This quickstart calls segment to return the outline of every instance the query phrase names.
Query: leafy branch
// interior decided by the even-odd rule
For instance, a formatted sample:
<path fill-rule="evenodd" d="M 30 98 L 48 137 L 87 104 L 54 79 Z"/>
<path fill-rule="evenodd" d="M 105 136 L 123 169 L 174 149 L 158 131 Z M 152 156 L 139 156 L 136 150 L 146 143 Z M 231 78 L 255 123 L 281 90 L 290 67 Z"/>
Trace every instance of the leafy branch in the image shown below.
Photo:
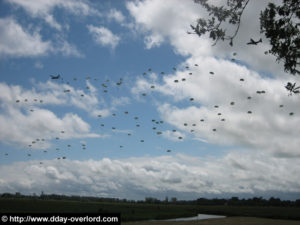
<path fill-rule="evenodd" d="M 233 40 L 236 36 L 238 32 L 240 25 L 241 17 L 245 8 L 250 0 L 242 0 L 238 1 L 234 0 L 227 0 L 228 9 L 223 6 L 217 7 L 218 6 L 209 5 L 206 0 L 193 0 L 197 3 L 202 5 L 209 13 L 210 18 L 206 20 L 202 18 L 198 18 L 196 26 L 191 25 L 192 30 L 199 36 L 209 32 L 209 37 L 214 40 L 213 47 L 220 40 L 224 41 L 225 40 L 229 40 L 229 43 L 232 47 L 233 43 Z M 231 35 L 226 35 L 226 30 L 220 27 L 223 22 L 227 22 L 232 25 L 236 26 L 234 33 Z M 190 34 L 192 32 L 187 32 Z"/>
<path fill-rule="evenodd" d="M 270 39 L 270 43 L 272 47 L 268 52 L 272 54 L 277 56 L 276 61 L 283 61 L 284 65 L 284 70 L 290 72 L 294 75 L 296 74 L 300 74 L 300 72 L 297 68 L 300 64 L 299 57 L 300 59 L 300 34 L 298 26 L 300 25 L 299 21 L 300 17 L 300 12 L 299 1 L 295 0 L 284 0 L 284 4 L 280 6 L 276 6 L 274 3 L 269 3 L 267 8 L 261 13 L 260 17 L 261 29 L 261 33 L 264 33 L 266 37 Z"/>
<path fill-rule="evenodd" d="M 267 7 L 260 13 L 260 33 L 263 33 L 269 40 L 271 45 L 271 49 L 265 53 L 269 53 L 275 56 L 277 62 L 282 61 L 284 65 L 284 70 L 294 75 L 296 74 L 300 75 L 299 67 L 300 65 L 300 32 L 298 27 L 300 26 L 300 7 L 299 0 L 282 0 L 282 5 L 276 5 L 273 3 L 269 3 Z M 233 46 L 233 41 L 239 30 L 241 21 L 241 17 L 250 0 L 227 0 L 226 5 L 218 6 L 210 5 L 207 0 L 194 0 L 194 2 L 203 6 L 209 14 L 209 19 L 199 18 L 196 25 L 191 25 L 193 32 L 187 32 L 190 34 L 197 34 L 199 37 L 209 32 L 209 37 L 214 41 L 213 46 L 216 45 L 219 40 L 228 41 L 231 46 Z M 232 25 L 236 28 L 233 33 L 228 35 L 226 30 L 220 26 L 224 23 Z M 255 41 L 251 38 L 251 42 L 246 44 L 257 44 L 263 41 Z"/>

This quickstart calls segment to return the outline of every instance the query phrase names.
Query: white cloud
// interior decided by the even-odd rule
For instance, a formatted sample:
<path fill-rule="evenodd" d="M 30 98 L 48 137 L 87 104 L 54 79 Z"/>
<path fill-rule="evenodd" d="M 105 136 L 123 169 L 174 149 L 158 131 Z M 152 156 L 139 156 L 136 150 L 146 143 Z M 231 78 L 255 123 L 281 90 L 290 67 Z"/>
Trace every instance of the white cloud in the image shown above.
<path fill-rule="evenodd" d="M 186 34 L 190 24 L 196 20 L 202 12 L 200 7 L 191 1 L 183 3 L 179 0 L 166 1 L 147 0 L 127 3 L 127 7 L 135 20 L 137 30 L 145 36 L 145 44 L 148 49 L 159 46 L 163 43 L 170 43 L 176 53 L 189 57 L 178 67 L 176 72 L 164 75 L 161 81 L 153 72 L 150 79 L 138 79 L 131 91 L 136 95 L 148 91 L 160 93 L 154 99 L 162 120 L 176 128 L 178 132 L 164 131 L 163 137 L 173 140 L 178 140 L 178 135 L 192 137 L 197 140 L 214 144 L 238 146 L 247 150 L 232 152 L 223 157 L 198 158 L 181 155 L 150 158 L 133 158 L 121 160 L 104 159 L 99 161 L 46 161 L 41 165 L 35 161 L 4 166 L 0 170 L 0 192 L 39 192 L 43 190 L 47 193 L 54 192 L 81 195 L 97 195 L 128 198 L 143 198 L 151 193 L 174 192 L 204 194 L 244 193 L 299 192 L 300 183 L 295 178 L 300 171 L 299 135 L 300 129 L 296 126 L 300 121 L 298 102 L 299 95 L 288 96 L 283 84 L 290 80 L 300 81 L 298 77 L 283 79 L 262 77 L 259 73 L 247 68 L 244 64 L 249 64 L 253 69 L 274 72 L 281 67 L 274 63 L 274 59 L 262 54 L 268 46 L 265 42 L 257 48 L 244 45 L 254 28 L 245 26 L 241 40 L 236 40 L 234 48 L 230 49 L 223 43 L 212 48 L 210 39 Z M 87 80 L 88 92 L 65 84 L 50 82 L 35 84 L 31 90 L 26 90 L 21 87 L 0 83 L 0 125 L 0 141 L 4 143 L 26 145 L 37 138 L 54 139 L 62 129 L 66 131 L 61 138 L 99 137 L 101 136 L 90 132 L 90 126 L 76 114 L 68 113 L 59 117 L 42 105 L 67 106 L 79 108 L 87 112 L 92 116 L 108 116 L 119 106 L 130 103 L 128 97 L 112 98 L 110 104 L 97 96 L 97 89 Z M 28 32 L 12 19 L 0 19 L 0 34 L 4 44 L 0 48 L 0 54 L 14 56 L 33 56 L 42 55 L 52 52 L 61 52 L 66 55 L 82 56 L 74 46 L 62 40 L 54 47 L 52 42 L 43 42 L 38 32 Z M 73 13 L 87 15 L 90 8 L 81 1 L 32 1 L 11 0 L 36 16 L 44 18 L 47 23 L 58 30 L 62 28 L 51 13 L 54 7 L 64 7 Z M 114 48 L 118 45 L 120 38 L 104 27 L 88 25 L 88 29 L 97 44 Z M 245 62 L 238 64 L 226 59 L 232 56 L 232 51 L 238 51 L 237 57 Z M 111 19 L 122 21 L 121 15 L 112 10 L 109 15 Z M 46 142 L 34 144 L 36 148 L 48 148 L 50 143 Z M 14 35 L 17 40 L 24 38 L 20 43 L 9 42 Z M 266 94 L 256 94 L 263 89 Z M 127 130 L 116 130 L 113 132 L 127 132 Z M 252 14 L 250 9 L 245 18 Z M 155 85 L 155 89 L 150 89 L 150 85 Z M 170 101 L 166 103 L 166 95 Z M 190 69 L 184 69 L 187 64 Z M 293 117 L 288 114 L 294 112 Z M 17 105 L 16 100 L 21 100 Z"/>
<path fill-rule="evenodd" d="M 45 83 L 33 84 L 34 88 L 30 90 L 26 90 L 19 86 L 8 85 L 4 83 L 0 83 L 0 107 L 2 111 L 0 115 L 1 124 L 0 139 L 3 143 L 18 145 L 23 147 L 27 146 L 36 139 L 45 139 L 45 142 L 36 143 L 32 148 L 48 148 L 50 144 L 46 141 L 56 138 L 60 134 L 61 139 L 65 139 L 87 137 L 102 137 L 100 134 L 90 133 L 90 125 L 77 115 L 72 113 L 66 113 L 61 119 L 51 111 L 43 108 L 49 105 L 62 106 L 66 107 L 71 106 L 79 108 L 87 112 L 92 116 L 96 117 L 100 115 L 103 117 L 110 115 L 110 109 L 104 107 L 99 103 L 96 90 L 91 84 L 88 84 L 92 91 L 87 93 L 81 90 L 77 90 L 71 86 L 66 84 L 59 84 L 49 81 Z M 65 131 L 61 137 L 61 131 Z"/>
<path fill-rule="evenodd" d="M 120 40 L 120 37 L 116 35 L 115 35 L 108 29 L 102 26 L 98 27 L 91 25 L 86 26 L 93 37 L 94 41 L 98 44 L 102 46 L 109 46 L 113 49 L 117 46 Z"/>
<path fill-rule="evenodd" d="M 74 106 L 83 110 L 87 112 L 96 117 L 99 113 L 103 112 L 102 116 L 105 116 L 109 114 L 109 109 L 105 108 L 99 108 L 101 105 L 101 98 L 98 98 L 97 93 L 97 89 L 88 81 L 86 81 L 86 85 L 89 89 L 89 91 L 85 91 L 80 89 L 77 89 L 67 84 L 58 84 L 54 82 L 49 81 L 45 83 L 39 83 L 36 85 L 40 92 L 40 98 L 43 99 L 45 104 L 66 105 Z M 18 95 L 22 100 L 26 94 L 23 94 L 19 93 Z"/>
<path fill-rule="evenodd" d="M 159 47 L 164 41 L 163 37 L 159 34 L 155 33 L 157 34 L 152 34 L 146 37 L 144 41 L 147 49 L 150 49 L 154 47 Z"/>
<path fill-rule="evenodd" d="M 208 55 L 211 54 L 211 48 L 207 39 L 197 37 L 193 35 L 188 35 L 187 32 L 190 28 L 190 24 L 197 19 L 202 10 L 201 8 L 192 1 L 187 1 L 183 2 L 179 0 L 173 1 L 166 1 L 162 2 L 157 0 L 149 0 L 145 1 L 127 2 L 127 8 L 135 20 L 136 27 L 140 32 L 145 34 L 145 44 L 148 49 L 159 46 L 165 42 L 169 43 L 174 46 L 175 51 L 186 56 L 191 54 L 195 55 L 204 54 Z"/>
<path fill-rule="evenodd" d="M 62 30 L 62 26 L 55 19 L 53 14 L 53 10 L 57 7 L 57 8 L 61 8 L 65 10 L 70 13 L 74 14 L 78 16 L 85 16 L 92 15 L 101 16 L 101 13 L 96 10 L 85 1 L 79 0 L 80 1 L 64 0 L 46 0 L 42 1 L 36 0 L 29 0 L 25 1 L 19 0 L 7 0 L 9 3 L 23 8 L 30 16 L 44 19 L 50 26 L 58 30 Z"/>
<path fill-rule="evenodd" d="M 61 38 L 57 38 L 55 42 L 49 41 L 44 41 L 39 32 L 39 29 L 36 29 L 33 33 L 25 29 L 12 18 L 10 17 L 8 18 L 0 18 L 0 36 L 1 40 L 0 45 L 0 56 L 5 57 L 31 57 L 44 56 L 50 53 L 60 53 L 65 56 L 84 57 L 77 49 L 77 48 Z"/>
<path fill-rule="evenodd" d="M 162 136 L 170 140 L 175 141 L 181 141 L 181 139 L 179 139 L 180 137 L 184 139 L 185 138 L 185 134 L 179 131 L 167 130 L 162 132 Z"/>
<path fill-rule="evenodd" d="M 119 23 L 122 24 L 124 22 L 125 18 L 121 11 L 115 9 L 111 9 L 108 14 L 107 17 L 109 18 L 107 19 L 114 20 Z"/>
<path fill-rule="evenodd" d="M 132 1 L 127 3 L 127 8 L 135 21 L 135 26 L 145 37 L 145 43 L 147 48 L 156 47 L 165 42 L 170 43 L 173 47 L 175 52 L 182 55 L 195 57 L 200 56 L 213 56 L 227 59 L 232 57 L 232 52 L 237 52 L 236 58 L 247 64 L 252 68 L 256 70 L 271 73 L 275 76 L 284 74 L 282 64 L 275 63 L 275 57 L 271 55 L 265 55 L 264 53 L 270 46 L 267 39 L 260 33 L 259 26 L 259 15 L 261 10 L 266 6 L 269 1 L 250 2 L 247 7 L 242 17 L 242 21 L 238 35 L 234 41 L 234 46 L 230 47 L 228 43 L 220 41 L 216 46 L 212 46 L 213 42 L 207 35 L 200 38 L 196 35 L 190 35 L 186 33 L 191 30 L 190 25 L 195 24 L 198 18 L 207 16 L 207 12 L 198 4 L 194 3 L 193 1 L 167 0 L 162 3 L 158 0 L 146 0 L 144 1 Z M 263 44 L 256 46 L 246 45 L 250 38 L 255 38 L 263 37 Z M 223 27 L 228 31 L 231 27 Z"/>
<path fill-rule="evenodd" d="M 127 3 L 127 8 L 135 20 L 136 26 L 146 39 L 146 47 L 150 48 L 159 45 L 163 42 L 169 42 L 175 52 L 187 57 L 186 61 L 181 63 L 173 74 L 164 74 L 162 81 L 142 79 L 138 79 L 131 91 L 135 94 L 139 94 L 149 90 L 151 85 L 155 86 L 154 91 L 170 98 L 170 102 L 165 104 L 165 99 L 155 98 L 158 103 L 158 110 L 165 121 L 179 129 L 194 136 L 195 140 L 204 140 L 210 143 L 225 145 L 238 145 L 258 151 L 265 151 L 281 157 L 300 157 L 298 147 L 300 143 L 297 136 L 300 131 L 297 127 L 290 128 L 300 120 L 297 104 L 297 96 L 289 96 L 284 87 L 287 81 L 296 82 L 300 81 L 299 77 L 280 77 L 275 75 L 271 78 L 265 77 L 256 71 L 264 70 L 269 72 L 279 71 L 280 66 L 271 58 L 262 54 L 267 46 L 266 42 L 256 48 L 246 45 L 250 37 L 256 38 L 258 24 L 252 24 L 248 26 L 241 24 L 241 36 L 237 37 L 233 48 L 229 48 L 227 43 L 221 43 L 216 46 L 211 46 L 211 42 L 206 35 L 200 38 L 195 35 L 188 35 L 186 32 L 191 24 L 198 18 L 206 14 L 199 5 L 193 2 L 171 1 L 166 1 L 162 4 L 157 0 L 147 0 Z M 259 13 L 263 3 L 250 4 L 242 21 L 253 21 L 253 13 Z M 244 62 L 238 64 L 231 60 L 234 50 L 238 53 L 236 57 Z M 259 94 L 255 92 L 265 90 L 266 94 Z M 178 103 L 183 103 L 182 107 L 178 107 Z M 293 117 L 288 114 L 294 112 Z M 250 68 L 245 66 L 245 64 L 249 64 Z M 202 118 L 206 122 L 200 122 Z M 284 107 L 279 107 L 282 103 Z"/>
<path fill-rule="evenodd" d="M 260 193 L 266 195 L 273 192 L 286 193 L 299 193 L 300 182 L 294 178 L 300 173 L 299 159 L 292 159 L 293 167 L 290 167 L 291 160 L 274 158 L 262 153 L 257 154 L 233 152 L 221 158 L 215 158 L 208 160 L 204 158 L 191 157 L 181 154 L 151 158 L 147 157 L 131 158 L 120 160 L 113 160 L 106 158 L 98 161 L 94 160 L 81 161 L 63 160 L 43 160 L 41 166 L 38 161 L 19 162 L 14 164 L 0 167 L 0 192 L 38 193 L 42 190 L 46 193 L 56 193 L 117 197 L 131 199 L 142 199 L 149 195 L 162 198 L 168 193 L 176 195 L 183 193 L 189 194 L 189 198 L 195 199 L 201 196 L 223 196 L 228 193 L 238 195 Z"/>
<path fill-rule="evenodd" d="M 36 27 L 32 24 L 28 24 L 28 27 L 34 27 L 34 32 L 27 30 L 24 26 L 22 26 L 12 18 L 0 19 L 0 36 L 1 40 L 0 47 L 0 56 L 18 57 L 39 56 L 47 55 L 50 53 L 59 53 L 65 56 L 83 57 L 83 54 L 78 50 L 76 46 L 70 43 L 64 38 L 62 34 L 57 35 L 53 40 L 47 40 L 45 41 L 40 32 L 41 27 Z M 101 16 L 100 12 L 93 8 L 87 1 L 57 0 L 47 0 L 43 1 L 31 0 L 26 1 L 14 0 L 7 0 L 5 1 L 16 7 L 20 7 L 26 11 L 32 18 L 44 19 L 47 24 L 59 31 L 67 30 L 69 29 L 69 25 L 67 24 L 62 25 L 56 21 L 53 10 L 57 8 L 63 9 L 67 12 L 79 16 Z"/>
<path fill-rule="evenodd" d="M 90 126 L 77 115 L 71 113 L 65 114 L 63 118 L 58 118 L 54 113 L 49 110 L 37 108 L 34 108 L 34 111 L 30 113 L 23 113 L 18 109 L 10 106 L 4 113 L 0 114 L 1 127 L 0 130 L 0 141 L 7 144 L 15 145 L 19 147 L 25 148 L 32 144 L 32 149 L 46 149 L 50 147 L 49 141 L 58 137 L 61 139 L 82 138 L 92 138 L 101 137 L 101 135 L 90 133 Z M 36 139 L 44 139 L 44 141 L 36 141 Z M 63 135 L 60 131 L 64 131 Z"/>
<path fill-rule="evenodd" d="M 0 56 L 14 56 L 18 57 L 31 56 L 36 56 L 45 55 L 52 50 L 52 46 L 50 41 L 43 41 L 39 33 L 36 31 L 32 33 L 23 29 L 13 18 L 0 18 L 0 36 L 1 40 L 0 45 Z"/>
<path fill-rule="evenodd" d="M 64 108 L 75 107 L 82 110 L 95 118 L 99 117 L 103 118 L 109 116 L 121 106 L 129 104 L 130 102 L 129 98 L 122 96 L 118 98 L 111 97 L 110 101 L 106 101 L 102 98 L 98 96 L 98 91 L 96 87 L 92 85 L 88 79 L 86 83 L 88 91 L 77 89 L 72 86 L 67 84 L 48 81 L 44 83 L 36 83 L 32 81 L 33 89 L 25 89 L 17 85 L 8 85 L 4 83 L 0 83 L 0 107 L 2 110 L 0 114 L 1 127 L 0 132 L 0 142 L 16 145 L 23 147 L 28 146 L 31 142 L 37 139 L 46 139 L 45 142 L 36 143 L 33 148 L 47 149 L 50 145 L 47 141 L 55 138 L 60 135 L 61 139 L 65 139 L 87 137 L 106 137 L 105 133 L 101 135 L 90 132 L 90 125 L 77 115 L 72 113 L 66 113 L 61 119 L 45 107 L 49 106 L 64 107 Z M 61 131 L 65 131 L 61 137 Z"/>
<path fill-rule="evenodd" d="M 62 54 L 64 56 L 71 56 L 80 57 L 84 57 L 84 55 L 78 50 L 76 46 L 69 43 L 65 40 L 62 39 L 62 40 L 57 41 L 56 39 L 55 47 L 53 48 L 53 52 L 57 52 Z"/>
<path fill-rule="evenodd" d="M 111 107 L 114 109 L 118 107 L 119 106 L 121 106 L 130 104 L 130 99 L 127 97 L 121 96 L 123 97 L 112 97 L 111 103 Z"/>
<path fill-rule="evenodd" d="M 297 106 L 298 95 L 289 96 L 283 85 L 286 81 L 277 79 L 265 78 L 261 77 L 255 72 L 231 62 L 205 57 L 197 60 L 195 58 L 189 59 L 182 65 L 189 65 L 189 69 L 179 68 L 175 74 L 164 75 L 163 81 L 159 82 L 142 78 L 137 80 L 136 84 L 132 89 L 133 93 L 139 95 L 150 90 L 161 94 L 160 97 L 169 96 L 170 103 L 166 104 L 163 98 L 156 97 L 157 107 L 162 119 L 173 126 L 178 130 L 182 132 L 188 133 L 198 140 L 215 144 L 228 145 L 238 145 L 258 151 L 266 151 L 271 153 L 275 156 L 286 157 L 300 157 L 298 147 L 300 143 L 297 137 L 300 130 L 292 125 L 300 121 L 300 112 Z M 265 90 L 265 94 L 258 94 L 257 91 Z M 177 103 L 184 103 L 180 108 Z M 200 66 L 193 66 L 196 62 Z M 149 88 L 154 85 L 155 89 Z M 292 111 L 294 115 L 289 115 Z M 213 76 L 210 72 L 214 72 Z M 234 105 L 230 105 L 232 101 Z M 214 65 L 212 70 L 211 65 Z"/>

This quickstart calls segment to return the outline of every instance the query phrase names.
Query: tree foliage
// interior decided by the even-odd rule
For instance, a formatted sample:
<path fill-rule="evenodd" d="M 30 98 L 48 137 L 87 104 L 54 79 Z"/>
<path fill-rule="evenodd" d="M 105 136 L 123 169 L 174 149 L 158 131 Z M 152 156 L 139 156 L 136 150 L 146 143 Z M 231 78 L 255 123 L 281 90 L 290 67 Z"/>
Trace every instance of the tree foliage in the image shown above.
<path fill-rule="evenodd" d="M 296 74 L 300 75 L 300 71 L 298 69 L 300 62 L 299 58 L 300 54 L 300 34 L 299 30 L 300 22 L 300 5 L 298 0 L 283 0 L 281 5 L 276 5 L 272 2 L 260 13 L 260 32 L 262 33 L 270 40 L 271 48 L 266 54 L 270 53 L 276 57 L 276 61 L 283 61 L 284 65 L 284 70 L 294 75 Z M 194 2 L 202 5 L 206 9 L 209 14 L 209 19 L 199 18 L 195 26 L 191 25 L 192 30 L 199 36 L 209 33 L 209 37 L 214 41 L 213 45 L 215 45 L 219 40 L 228 41 L 231 46 L 233 46 L 233 41 L 239 30 L 242 15 L 250 0 L 227 0 L 226 5 L 219 6 L 215 6 L 208 3 L 208 0 L 194 0 Z M 231 24 L 234 28 L 233 33 L 229 34 L 225 29 L 220 26 L 224 23 Z"/>
<path fill-rule="evenodd" d="M 269 3 L 268 7 L 261 13 L 260 19 L 261 27 L 261 31 L 270 41 L 272 47 L 268 52 L 276 56 L 278 61 L 282 60 L 284 63 L 284 67 L 285 71 L 291 72 L 293 74 L 300 74 L 300 71 L 296 69 L 300 62 L 299 60 L 300 56 L 300 35 L 298 26 L 300 25 L 299 21 L 300 17 L 300 5 L 298 0 L 284 0 L 283 5 L 277 6 L 273 3 Z"/>
<path fill-rule="evenodd" d="M 237 34 L 239 29 L 241 17 L 243 12 L 249 1 L 250 0 L 243 0 L 239 1 L 233 0 L 227 0 L 227 7 L 223 6 L 218 7 L 207 3 L 207 0 L 193 0 L 197 3 L 202 5 L 207 11 L 211 17 L 207 19 L 199 18 L 196 26 L 191 25 L 191 27 L 195 32 L 196 34 L 200 36 L 208 32 L 210 37 L 214 40 L 214 45 L 220 40 L 224 41 L 225 40 L 229 40 L 232 47 L 233 43 L 233 39 Z M 226 22 L 235 26 L 236 26 L 235 32 L 231 35 L 226 34 L 225 29 L 221 28 L 221 23 Z"/>

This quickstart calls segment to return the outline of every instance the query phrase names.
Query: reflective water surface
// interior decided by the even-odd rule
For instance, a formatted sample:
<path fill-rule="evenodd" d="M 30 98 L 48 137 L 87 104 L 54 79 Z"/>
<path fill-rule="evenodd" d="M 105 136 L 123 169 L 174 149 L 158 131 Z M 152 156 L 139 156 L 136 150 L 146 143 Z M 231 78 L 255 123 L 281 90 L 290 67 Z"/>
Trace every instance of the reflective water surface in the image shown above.
<path fill-rule="evenodd" d="M 216 215 L 200 214 L 198 214 L 198 215 L 194 217 L 181 218 L 169 219 L 165 221 L 187 221 L 198 220 L 211 219 L 224 218 L 227 216 Z"/>

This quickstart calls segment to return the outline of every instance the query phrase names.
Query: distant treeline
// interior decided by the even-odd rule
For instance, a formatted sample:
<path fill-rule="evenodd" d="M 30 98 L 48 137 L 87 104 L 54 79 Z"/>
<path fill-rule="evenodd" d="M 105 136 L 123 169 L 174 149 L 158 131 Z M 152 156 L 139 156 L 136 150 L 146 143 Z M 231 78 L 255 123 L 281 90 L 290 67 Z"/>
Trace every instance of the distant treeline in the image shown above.
<path fill-rule="evenodd" d="M 240 206 L 267 206 L 296 207 L 300 207 L 300 198 L 294 201 L 288 200 L 281 200 L 280 198 L 270 197 L 269 199 L 265 199 L 261 197 L 256 197 L 245 199 L 240 199 L 237 197 L 233 197 L 229 199 L 219 198 L 208 199 L 204 198 L 199 198 L 196 200 L 178 200 L 174 197 L 170 199 L 167 196 L 164 200 L 160 200 L 152 197 L 147 197 L 143 200 L 131 200 L 115 198 L 98 197 L 86 196 L 78 196 L 72 195 L 72 196 L 53 194 L 44 194 L 43 192 L 39 195 L 34 194 L 32 195 L 24 195 L 18 192 L 14 194 L 10 193 L 6 193 L 0 194 L 0 198 L 5 199 L 16 199 L 14 198 L 23 199 L 35 199 L 58 200 L 76 201 L 87 202 L 122 202 L 126 203 L 155 204 L 165 204 L 188 205 L 205 205 L 210 206 L 217 205 Z"/>

